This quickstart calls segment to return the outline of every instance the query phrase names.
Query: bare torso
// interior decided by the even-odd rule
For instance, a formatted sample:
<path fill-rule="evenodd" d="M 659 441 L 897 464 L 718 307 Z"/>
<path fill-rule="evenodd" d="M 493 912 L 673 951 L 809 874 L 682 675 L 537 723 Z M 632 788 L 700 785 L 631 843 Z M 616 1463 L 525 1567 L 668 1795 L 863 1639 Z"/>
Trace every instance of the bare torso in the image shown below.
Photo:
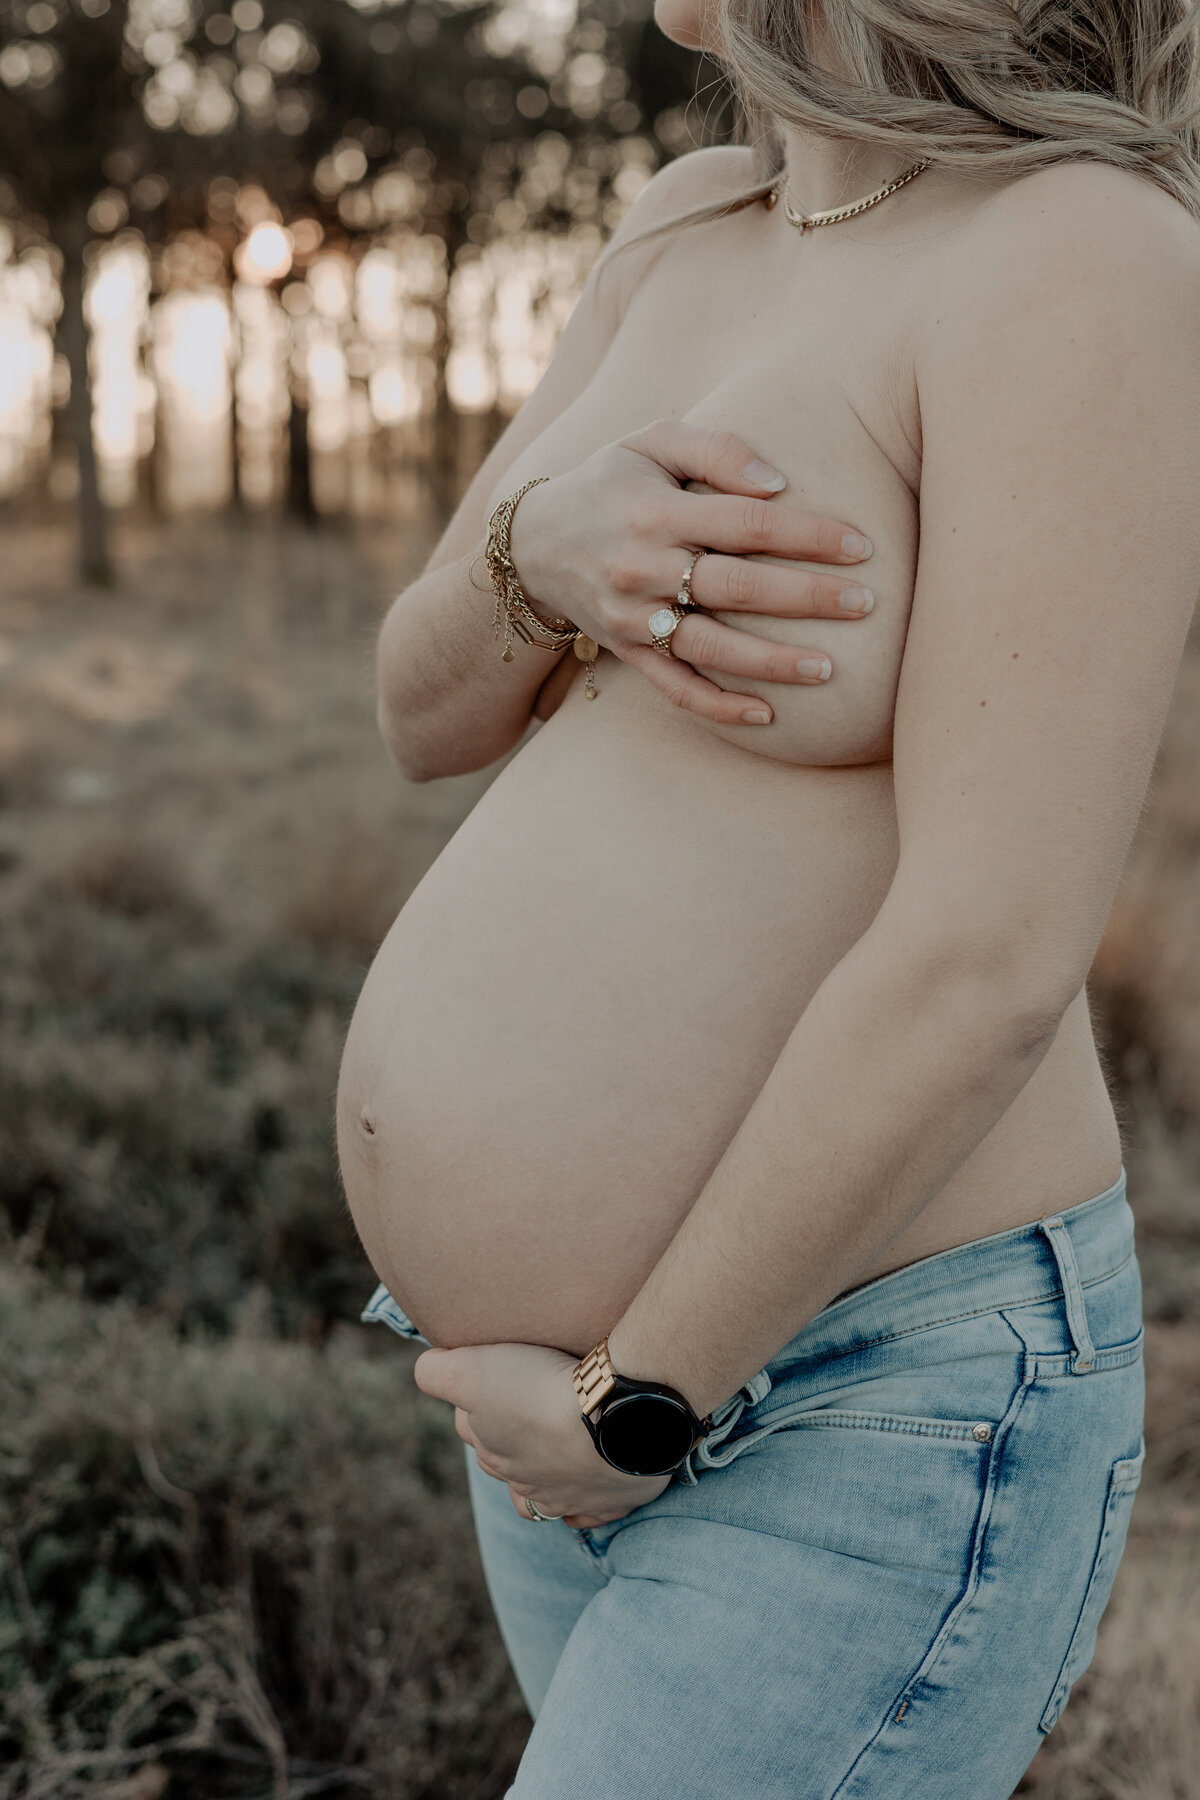
<path fill-rule="evenodd" d="M 891 718 L 917 562 L 920 419 L 904 343 L 914 309 L 936 303 L 939 245 L 955 219 L 894 233 L 880 212 L 869 232 L 790 237 L 759 206 L 673 234 L 635 292 L 609 356 L 583 393 L 504 475 L 504 494 L 532 474 L 556 474 L 657 416 L 732 428 L 789 478 L 776 502 L 855 521 L 876 545 L 864 571 L 877 605 L 863 623 L 750 621 L 747 628 L 830 651 L 836 673 L 826 687 L 772 687 L 775 722 L 767 728 L 716 728 L 675 710 L 628 666 L 601 658 L 598 702 L 587 705 L 580 686 L 504 770 L 401 912 L 368 976 L 348 1039 L 339 1100 L 339 1142 L 349 1203 L 374 1267 L 433 1342 L 541 1341 L 581 1354 L 616 1322 L 669 1241 L 739 1125 L 813 992 L 873 919 L 896 869 L 897 835 L 889 757 Z M 1031 1082 L 954 1178 L 861 1278 L 1085 1199 L 1115 1179 L 1121 1154 L 1081 995 Z"/>

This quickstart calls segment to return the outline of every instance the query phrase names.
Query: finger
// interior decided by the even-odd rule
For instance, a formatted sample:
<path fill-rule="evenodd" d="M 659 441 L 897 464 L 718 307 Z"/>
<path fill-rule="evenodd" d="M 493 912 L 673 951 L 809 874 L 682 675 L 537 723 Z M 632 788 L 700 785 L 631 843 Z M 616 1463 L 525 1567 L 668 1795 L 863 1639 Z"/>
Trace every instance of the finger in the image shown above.
<path fill-rule="evenodd" d="M 654 503 L 654 525 L 668 543 L 701 545 L 736 555 L 755 554 L 804 559 L 831 565 L 858 562 L 871 555 L 872 545 L 858 530 L 824 516 L 774 504 L 764 499 L 723 494 L 694 494 L 665 489 Z"/>
<path fill-rule="evenodd" d="M 732 628 L 702 613 L 688 613 L 672 635 L 672 660 L 690 664 L 696 669 L 769 682 L 820 685 L 828 681 L 832 672 L 831 658 L 821 650 L 785 645 Z"/>
<path fill-rule="evenodd" d="M 414 1365 L 414 1380 L 423 1393 L 459 1406 L 470 1407 L 474 1396 L 474 1382 L 472 1378 L 472 1354 L 470 1350 L 450 1350 L 428 1349 L 419 1356 Z"/>
<path fill-rule="evenodd" d="M 691 584 L 691 597 L 706 608 L 724 611 L 744 611 L 779 617 L 815 617 L 856 620 L 865 616 L 874 608 L 874 595 L 869 588 L 840 576 L 791 569 L 743 557 L 708 554 L 695 563 Z"/>
<path fill-rule="evenodd" d="M 455 1407 L 454 1412 L 454 1421 L 455 1431 L 462 1441 L 478 1451 L 479 1447 L 475 1436 L 471 1428 L 469 1414 L 460 1407 Z"/>
<path fill-rule="evenodd" d="M 517 1512 L 524 1521 L 531 1523 L 545 1522 L 535 1520 L 529 1511 L 526 1502 L 526 1495 L 510 1484 L 509 1489 L 510 1496 Z M 557 1519 L 561 1515 L 554 1514 L 547 1506 L 539 1509 L 550 1518 Z"/>
<path fill-rule="evenodd" d="M 786 486 L 786 477 L 756 455 L 745 442 L 732 433 L 677 420 L 658 420 L 620 441 L 650 458 L 678 481 L 701 480 L 724 492 L 740 494 L 776 493 Z"/>
<path fill-rule="evenodd" d="M 715 723 L 730 725 L 764 725 L 772 723 L 773 714 L 769 702 L 755 696 L 728 693 L 700 675 L 686 663 L 675 657 L 666 658 L 651 647 L 625 646 L 616 652 L 623 661 L 643 675 L 668 699 L 683 710 Z"/>

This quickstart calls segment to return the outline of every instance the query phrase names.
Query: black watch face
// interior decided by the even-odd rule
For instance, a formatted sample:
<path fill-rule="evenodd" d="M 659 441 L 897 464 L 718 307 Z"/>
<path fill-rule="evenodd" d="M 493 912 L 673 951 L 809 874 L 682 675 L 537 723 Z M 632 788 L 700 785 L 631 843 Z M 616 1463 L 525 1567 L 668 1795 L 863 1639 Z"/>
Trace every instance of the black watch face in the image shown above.
<path fill-rule="evenodd" d="M 605 1410 L 597 1429 L 597 1435 L 604 1455 L 612 1464 L 630 1474 L 657 1475 L 671 1471 L 684 1459 L 693 1444 L 693 1422 L 686 1408 L 666 1396 L 637 1394 L 620 1398 Z"/>

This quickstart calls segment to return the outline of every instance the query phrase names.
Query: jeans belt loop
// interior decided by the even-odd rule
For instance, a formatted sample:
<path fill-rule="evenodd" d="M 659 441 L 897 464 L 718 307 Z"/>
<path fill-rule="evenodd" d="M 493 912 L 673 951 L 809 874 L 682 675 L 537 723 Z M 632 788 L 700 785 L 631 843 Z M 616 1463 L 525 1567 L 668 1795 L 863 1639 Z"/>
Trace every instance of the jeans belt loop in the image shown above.
<path fill-rule="evenodd" d="M 1072 1373 L 1082 1375 L 1093 1371 L 1096 1355 L 1088 1324 L 1084 1295 L 1074 1249 L 1063 1217 L 1053 1215 L 1039 1222 L 1053 1254 L 1060 1274 L 1066 1314 L 1074 1348 L 1071 1364 Z"/>
<path fill-rule="evenodd" d="M 748 1406 L 755 1406 L 769 1393 L 773 1382 L 765 1367 L 749 1380 L 731 1399 L 716 1410 L 713 1427 L 688 1456 L 685 1479 L 694 1478 L 694 1468 L 691 1459 L 693 1455 L 701 1466 L 711 1468 L 723 1465 L 713 1459 L 713 1450 L 719 1450 Z"/>

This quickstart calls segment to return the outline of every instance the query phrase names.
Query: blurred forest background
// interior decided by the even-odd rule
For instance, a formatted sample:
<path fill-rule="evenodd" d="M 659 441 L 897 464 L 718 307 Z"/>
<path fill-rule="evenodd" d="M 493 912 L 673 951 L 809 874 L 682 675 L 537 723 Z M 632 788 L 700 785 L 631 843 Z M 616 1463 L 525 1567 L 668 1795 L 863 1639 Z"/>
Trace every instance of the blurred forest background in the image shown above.
<path fill-rule="evenodd" d="M 730 127 L 716 73 L 658 38 L 638 0 L 312 0 L 0 0 L 0 1760 L 0 1800 L 304 1800 L 499 1800 L 528 1730 L 485 1600 L 449 1417 L 412 1389 L 408 1348 L 356 1323 L 373 1282 L 344 1213 L 332 1155 L 331 1102 L 342 1031 L 373 947 L 488 777 L 409 787 L 391 771 L 373 728 L 370 646 L 386 601 L 418 568 L 483 452 L 535 382 L 601 241 L 658 164 Z M 1151 1408 L 1149 1470 L 1096 1662 L 1020 1790 L 1047 1800 L 1193 1800 L 1200 1786 L 1200 712 L 1200 645 L 1186 659 L 1152 799 L 1095 972 L 1094 997 L 1124 1115 L 1147 1282 Z"/>

